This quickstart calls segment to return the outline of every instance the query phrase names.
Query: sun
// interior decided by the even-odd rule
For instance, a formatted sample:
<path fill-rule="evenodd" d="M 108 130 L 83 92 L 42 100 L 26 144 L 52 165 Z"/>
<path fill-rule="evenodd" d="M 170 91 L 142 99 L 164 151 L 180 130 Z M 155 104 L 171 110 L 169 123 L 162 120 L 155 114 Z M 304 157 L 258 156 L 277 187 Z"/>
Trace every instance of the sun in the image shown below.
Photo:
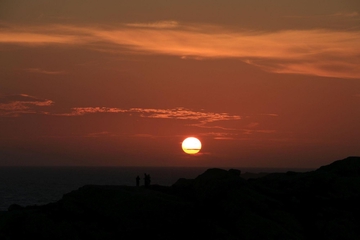
<path fill-rule="evenodd" d="M 182 143 L 182 148 L 185 153 L 190 154 L 194 154 L 198 153 L 201 149 L 202 146 L 200 140 L 194 137 L 187 137 Z"/>

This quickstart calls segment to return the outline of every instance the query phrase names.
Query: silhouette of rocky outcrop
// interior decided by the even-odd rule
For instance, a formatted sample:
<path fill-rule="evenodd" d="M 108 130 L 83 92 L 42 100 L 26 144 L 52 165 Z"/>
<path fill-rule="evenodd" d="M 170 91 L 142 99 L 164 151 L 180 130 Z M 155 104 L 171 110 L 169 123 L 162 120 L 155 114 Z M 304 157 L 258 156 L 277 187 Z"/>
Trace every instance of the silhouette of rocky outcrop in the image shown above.
<path fill-rule="evenodd" d="M 324 171 L 335 174 L 343 176 L 356 176 L 360 175 L 360 164 L 359 157 L 353 157 L 353 156 L 345 159 L 336 161 L 328 165 L 320 167 L 317 171 L 320 172 L 320 171 Z"/>
<path fill-rule="evenodd" d="M 360 168 L 360 157 L 350 157 L 319 168 L 314 171 L 302 173 L 294 172 L 264 174 L 265 176 L 246 180 L 240 176 L 240 170 L 209 169 L 194 179 L 180 179 L 170 187 L 152 185 L 148 187 L 108 186 L 87 185 L 65 195 L 57 202 L 41 206 L 26 206 L 12 205 L 7 212 L 0 212 L 0 239 L 26 239 L 34 237 L 38 239 L 138 239 L 142 238 L 159 239 L 182 239 L 187 238 L 212 239 L 360 239 Z"/>

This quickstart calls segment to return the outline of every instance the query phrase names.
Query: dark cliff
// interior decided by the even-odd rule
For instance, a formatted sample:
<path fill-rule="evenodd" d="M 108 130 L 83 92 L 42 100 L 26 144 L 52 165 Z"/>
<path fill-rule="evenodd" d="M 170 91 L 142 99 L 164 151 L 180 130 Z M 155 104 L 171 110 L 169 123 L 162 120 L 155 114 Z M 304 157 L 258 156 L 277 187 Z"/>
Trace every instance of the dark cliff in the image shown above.
<path fill-rule="evenodd" d="M 138 239 L 146 237 L 153 239 L 182 239 L 186 238 L 213 239 L 360 239 L 360 161 L 360 157 L 350 157 L 320 168 L 315 171 L 303 173 L 293 172 L 269 174 L 263 177 L 246 180 L 242 178 L 238 170 L 209 169 L 194 179 L 180 179 L 170 187 L 153 185 L 148 188 L 121 186 L 95 186 L 89 185 L 64 195 L 62 199 L 57 202 L 41 206 L 32 206 L 24 207 L 13 205 L 0 215 L 0 239 L 22 239 L 34 237 L 38 239 Z"/>

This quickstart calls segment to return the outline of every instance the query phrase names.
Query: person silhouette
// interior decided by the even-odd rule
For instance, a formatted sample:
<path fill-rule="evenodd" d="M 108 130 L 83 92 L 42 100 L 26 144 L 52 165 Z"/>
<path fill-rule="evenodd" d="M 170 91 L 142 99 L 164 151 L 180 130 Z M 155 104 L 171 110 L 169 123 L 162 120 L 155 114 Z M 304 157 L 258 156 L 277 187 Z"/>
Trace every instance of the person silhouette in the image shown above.
<path fill-rule="evenodd" d="M 140 177 L 138 175 L 136 178 L 136 186 L 139 187 L 140 183 Z"/>

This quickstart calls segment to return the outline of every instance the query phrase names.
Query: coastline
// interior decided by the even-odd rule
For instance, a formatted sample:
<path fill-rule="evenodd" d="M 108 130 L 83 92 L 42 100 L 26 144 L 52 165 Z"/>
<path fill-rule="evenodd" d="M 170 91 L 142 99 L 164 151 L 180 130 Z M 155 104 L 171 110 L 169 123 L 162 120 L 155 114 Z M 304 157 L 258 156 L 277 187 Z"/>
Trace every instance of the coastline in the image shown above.
<path fill-rule="evenodd" d="M 0 213 L 0 237 L 15 239 L 20 239 L 26 236 L 36 236 L 40 239 L 56 238 L 61 239 L 113 239 L 122 237 L 122 239 L 136 239 L 144 237 L 153 237 L 159 239 L 182 239 L 190 234 L 196 238 L 225 239 L 333 239 L 333 236 L 342 236 L 346 239 L 359 239 L 360 232 L 356 226 L 360 221 L 360 157 L 350 157 L 308 172 L 297 172 L 273 173 L 257 178 L 243 179 L 237 169 L 228 170 L 212 168 L 192 179 L 181 178 L 170 186 L 152 185 L 148 187 L 97 185 L 86 185 L 64 195 L 59 201 L 45 205 L 24 207 L 12 204 L 8 212 Z"/>

